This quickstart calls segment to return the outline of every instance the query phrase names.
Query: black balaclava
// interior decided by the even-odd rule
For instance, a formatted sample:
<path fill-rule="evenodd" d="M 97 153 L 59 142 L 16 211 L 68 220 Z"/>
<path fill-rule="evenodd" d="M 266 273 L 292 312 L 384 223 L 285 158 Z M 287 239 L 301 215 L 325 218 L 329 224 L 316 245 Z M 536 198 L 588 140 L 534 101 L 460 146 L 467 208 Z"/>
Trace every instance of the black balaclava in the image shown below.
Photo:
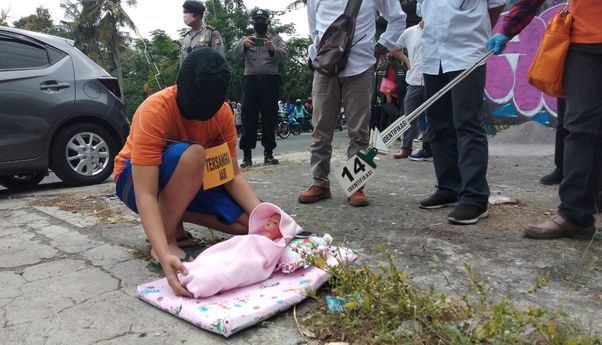
<path fill-rule="evenodd" d="M 194 50 L 186 57 L 181 66 L 177 78 L 177 95 L 176 99 L 178 107 L 183 117 L 187 119 L 202 120 L 207 120 L 213 117 L 223 104 L 225 100 L 228 89 L 230 78 L 230 72 L 227 63 L 223 57 L 212 49 L 207 47 L 203 47 Z"/>

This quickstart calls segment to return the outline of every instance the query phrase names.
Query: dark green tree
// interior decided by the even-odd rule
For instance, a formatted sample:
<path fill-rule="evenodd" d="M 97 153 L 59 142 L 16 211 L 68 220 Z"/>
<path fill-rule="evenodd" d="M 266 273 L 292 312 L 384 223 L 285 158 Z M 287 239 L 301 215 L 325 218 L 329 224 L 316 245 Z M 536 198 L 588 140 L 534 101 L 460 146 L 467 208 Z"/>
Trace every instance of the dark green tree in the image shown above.
<path fill-rule="evenodd" d="M 41 6 L 36 9 L 36 13 L 28 16 L 27 17 L 23 17 L 13 23 L 13 27 L 33 31 L 44 33 L 52 34 L 56 31 L 54 27 L 50 12 L 47 8 Z"/>
<path fill-rule="evenodd" d="M 149 94 L 145 89 L 150 69 L 142 52 L 135 48 L 125 50 L 122 55 L 122 64 L 124 71 L 128 71 L 124 74 L 123 83 L 124 103 L 126 107 L 126 112 L 129 118 L 131 119 L 136 109 L 144 100 Z"/>
<path fill-rule="evenodd" d="M 137 50 L 144 54 L 147 64 L 148 71 L 146 83 L 144 85 L 144 89 L 147 94 L 151 94 L 165 87 L 175 84 L 179 65 L 180 44 L 172 39 L 162 30 L 156 30 L 151 32 L 151 40 L 147 41 L 137 40 L 136 44 Z"/>
<path fill-rule="evenodd" d="M 313 72 L 309 69 L 308 64 L 307 48 L 311 43 L 310 38 L 291 38 L 286 42 L 290 57 L 289 59 L 284 61 L 280 66 L 280 71 L 283 78 L 283 84 L 281 88 L 281 99 L 289 101 L 299 99 L 305 101 L 311 94 L 311 88 L 313 77 Z"/>

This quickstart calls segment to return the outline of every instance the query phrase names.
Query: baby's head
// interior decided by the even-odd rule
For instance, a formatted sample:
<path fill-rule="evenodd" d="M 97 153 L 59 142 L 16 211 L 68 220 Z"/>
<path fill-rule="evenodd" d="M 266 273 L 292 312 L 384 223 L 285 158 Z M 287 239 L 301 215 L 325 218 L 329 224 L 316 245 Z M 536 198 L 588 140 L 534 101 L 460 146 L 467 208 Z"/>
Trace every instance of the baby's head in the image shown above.
<path fill-rule="evenodd" d="M 277 239 L 282 238 L 282 234 L 280 230 L 280 226 L 281 215 L 278 213 L 274 213 L 267 221 L 265 225 L 264 226 L 264 230 L 263 235 L 268 238 L 272 240 L 276 240 Z"/>

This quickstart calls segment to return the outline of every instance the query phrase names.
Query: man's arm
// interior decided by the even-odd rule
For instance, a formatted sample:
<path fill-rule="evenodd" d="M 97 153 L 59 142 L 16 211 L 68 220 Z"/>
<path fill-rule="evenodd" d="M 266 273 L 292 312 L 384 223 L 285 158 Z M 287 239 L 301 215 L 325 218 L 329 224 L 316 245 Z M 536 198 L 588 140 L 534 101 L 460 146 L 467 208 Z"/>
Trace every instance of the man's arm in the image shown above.
<path fill-rule="evenodd" d="M 240 171 L 238 164 L 234 165 L 235 174 L 235 178 L 229 182 L 223 185 L 225 188 L 229 195 L 244 209 L 246 213 L 250 214 L 255 207 L 260 204 L 260 201 L 250 185 L 244 176 Z"/>
<path fill-rule="evenodd" d="M 403 11 L 398 0 L 376 0 L 375 2 L 378 11 L 388 23 L 387 28 L 381 35 L 378 41 L 379 44 L 390 50 L 396 48 L 396 43 L 401 34 L 404 30 L 406 26 L 406 20 L 407 16 Z"/>
<path fill-rule="evenodd" d="M 318 34 L 316 27 L 316 15 L 315 0 L 307 0 L 307 10 L 308 26 L 311 42 L 312 42 L 308 48 L 308 56 L 311 60 L 314 57 L 317 51 L 317 47 L 319 43 L 319 39 Z"/>
<path fill-rule="evenodd" d="M 132 175 L 136 199 L 136 203 L 144 231 L 160 261 L 163 270 L 170 286 L 174 291 L 176 295 L 183 296 L 192 297 L 192 294 L 181 285 L 177 276 L 178 270 L 187 276 L 187 270 L 177 257 L 170 254 L 167 243 L 164 226 L 157 198 L 158 192 L 159 170 L 159 166 L 144 166 L 132 165 Z"/>
<path fill-rule="evenodd" d="M 245 40 L 247 40 L 247 36 L 243 36 L 234 48 L 234 53 L 235 57 L 240 58 L 245 58 Z"/>
<path fill-rule="evenodd" d="M 508 41 L 519 33 L 528 25 L 535 15 L 537 8 L 546 0 L 518 0 L 513 6 L 510 12 L 503 19 L 502 24 L 497 33 L 490 38 L 487 42 L 487 47 L 496 54 L 501 54 L 505 48 Z M 494 25 L 493 20 L 492 16 L 492 25 Z"/>
<path fill-rule="evenodd" d="M 288 58 L 289 54 L 284 41 L 278 36 L 280 35 L 274 34 L 271 39 L 272 45 L 271 45 L 273 49 L 272 51 L 268 50 L 270 52 L 270 56 L 272 57 L 278 62 L 284 59 Z M 269 44 L 268 41 L 266 41 L 266 44 Z"/>
<path fill-rule="evenodd" d="M 399 50 L 394 50 L 390 51 L 391 55 L 397 59 L 398 60 L 403 62 L 406 66 L 408 70 L 411 69 L 411 66 L 409 58 Z"/>
<path fill-rule="evenodd" d="M 402 53 L 402 49 L 407 48 L 407 44 L 408 30 L 407 28 L 399 37 L 397 41 L 393 50 L 389 50 L 393 57 L 394 57 L 398 60 L 403 62 L 409 70 L 411 66 L 409 59 L 406 55 Z"/>
<path fill-rule="evenodd" d="M 214 50 L 224 57 L 225 57 L 225 43 L 222 38 L 220 32 L 217 30 L 213 30 L 212 33 L 212 46 Z"/>
<path fill-rule="evenodd" d="M 518 0 L 511 9 L 508 15 L 503 18 L 502 27 L 497 31 L 509 38 L 516 36 L 519 33 L 528 25 L 535 15 L 537 10 L 541 4 L 543 4 L 545 0 Z"/>

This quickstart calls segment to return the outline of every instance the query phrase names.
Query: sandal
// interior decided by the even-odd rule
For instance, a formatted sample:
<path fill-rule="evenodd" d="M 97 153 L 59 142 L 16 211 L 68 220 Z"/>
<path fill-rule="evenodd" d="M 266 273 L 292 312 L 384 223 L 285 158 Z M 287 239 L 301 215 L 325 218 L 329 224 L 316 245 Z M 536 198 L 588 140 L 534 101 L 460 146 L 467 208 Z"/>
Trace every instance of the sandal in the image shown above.
<path fill-rule="evenodd" d="M 151 266 L 153 268 L 160 270 L 162 270 L 162 267 L 160 261 L 151 256 L 151 257 L 149 260 L 149 266 Z M 185 262 L 191 262 L 189 261 L 193 258 L 191 253 L 186 251 L 184 257 L 180 257 L 180 261 Z"/>
<path fill-rule="evenodd" d="M 203 239 L 193 236 L 190 232 L 186 231 L 185 231 L 184 235 L 181 236 L 175 239 L 178 245 L 178 247 L 183 248 L 189 248 L 196 247 L 200 246 L 203 241 Z"/>
<path fill-rule="evenodd" d="M 196 237 L 189 232 L 185 230 L 185 234 L 175 239 L 179 247 L 183 249 L 186 248 L 192 248 L 199 247 L 204 241 L 203 239 Z M 151 243 L 149 242 L 148 238 L 144 240 L 148 243 Z"/>

